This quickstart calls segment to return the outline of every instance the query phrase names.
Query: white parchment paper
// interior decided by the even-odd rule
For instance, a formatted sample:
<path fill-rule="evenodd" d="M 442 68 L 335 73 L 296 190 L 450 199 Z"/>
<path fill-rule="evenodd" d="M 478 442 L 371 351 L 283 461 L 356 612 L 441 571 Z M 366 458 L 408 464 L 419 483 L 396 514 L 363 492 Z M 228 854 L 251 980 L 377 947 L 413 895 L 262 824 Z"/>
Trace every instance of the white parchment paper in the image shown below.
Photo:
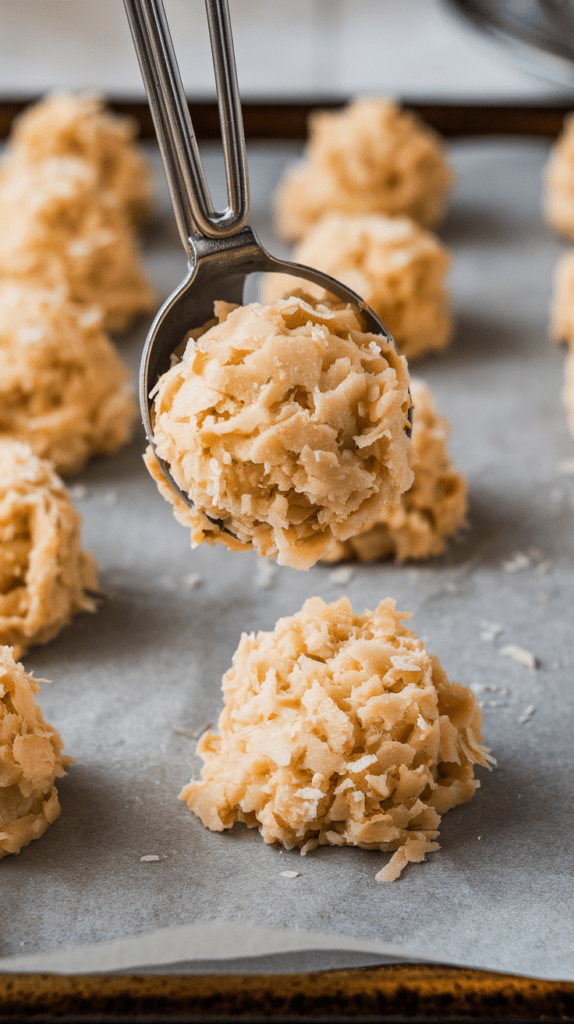
<path fill-rule="evenodd" d="M 452 421 L 452 455 L 470 480 L 470 528 L 445 556 L 423 564 L 356 566 L 344 586 L 327 566 L 303 573 L 281 567 L 269 576 L 254 556 L 212 549 L 190 550 L 188 536 L 158 494 L 142 466 L 143 432 L 116 458 L 94 461 L 78 481 L 85 542 L 97 553 L 107 597 L 96 616 L 81 615 L 57 639 L 25 659 L 37 676 L 53 679 L 40 695 L 45 717 L 59 729 L 76 763 L 59 785 L 63 814 L 40 841 L 0 863 L 0 969 L 84 971 L 186 962 L 221 964 L 266 954 L 261 963 L 302 967 L 301 951 L 326 950 L 320 959 L 308 953 L 312 966 L 343 966 L 411 957 L 574 981 L 573 787 L 574 547 L 574 441 L 568 432 L 561 400 L 563 353 L 547 340 L 552 268 L 565 245 L 544 226 L 540 212 L 541 172 L 548 148 L 539 142 L 468 142 L 452 148 L 460 185 L 441 233 L 455 255 L 451 280 L 459 325 L 451 351 L 415 366 L 433 387 L 440 411 Z M 345 592 L 360 611 L 389 595 L 413 615 L 412 626 L 440 658 L 450 677 L 476 688 L 483 705 L 484 734 L 499 762 L 492 775 L 479 769 L 482 787 L 470 803 L 444 816 L 439 851 L 389 885 L 373 881 L 386 855 L 357 849 L 321 848 L 305 858 L 264 844 L 257 831 L 240 826 L 221 834 L 209 833 L 178 799 L 179 790 L 201 767 L 194 751 L 198 734 L 217 719 L 221 706 L 220 683 L 243 630 L 268 629 L 315 593 L 331 601 Z M 184 261 L 164 197 L 164 208 L 147 232 L 146 257 L 163 296 L 183 277 Z M 281 167 L 293 149 L 261 147 L 250 152 L 254 223 L 271 249 L 285 251 L 272 237 L 268 201 Z M 510 643 L 535 653 L 541 667 L 532 670 L 500 653 Z M 135 366 L 147 324 L 141 322 L 121 344 Z"/>

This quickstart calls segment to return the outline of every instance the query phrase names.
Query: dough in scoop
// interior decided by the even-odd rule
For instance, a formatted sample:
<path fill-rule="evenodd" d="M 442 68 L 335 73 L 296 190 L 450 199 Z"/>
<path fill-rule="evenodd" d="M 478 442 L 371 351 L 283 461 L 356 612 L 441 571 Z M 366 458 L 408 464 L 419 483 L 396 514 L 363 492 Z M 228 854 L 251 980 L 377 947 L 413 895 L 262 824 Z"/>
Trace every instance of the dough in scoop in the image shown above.
<path fill-rule="evenodd" d="M 408 427 L 408 374 L 405 361 L 385 338 L 365 332 L 358 311 L 350 306 L 314 302 L 298 297 L 263 306 L 256 303 L 238 308 L 216 302 L 219 322 L 189 342 L 182 359 L 160 378 L 154 392 L 154 437 L 158 456 L 167 462 L 176 484 L 194 500 L 195 508 L 189 510 L 162 478 L 151 453 L 146 460 L 164 495 L 173 502 L 178 519 L 191 527 L 193 547 L 205 540 L 235 547 L 255 547 L 260 555 L 276 558 L 279 563 L 306 569 L 324 555 L 333 537 L 344 540 L 375 520 L 384 502 L 395 503 L 412 481 Z M 218 519 L 234 536 L 220 530 Z"/>

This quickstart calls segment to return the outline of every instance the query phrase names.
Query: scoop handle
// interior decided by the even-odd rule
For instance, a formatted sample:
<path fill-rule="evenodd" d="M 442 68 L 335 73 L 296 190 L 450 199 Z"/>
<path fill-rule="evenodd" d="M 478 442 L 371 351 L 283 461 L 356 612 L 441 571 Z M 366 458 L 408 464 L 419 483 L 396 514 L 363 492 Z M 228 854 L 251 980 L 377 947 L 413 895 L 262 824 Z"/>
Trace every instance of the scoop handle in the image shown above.
<path fill-rule="evenodd" d="M 227 187 L 228 207 L 220 213 L 214 209 L 192 124 L 162 0 L 124 0 L 125 7 L 157 135 L 180 236 L 189 259 L 193 260 L 193 237 L 221 238 L 236 234 L 245 224 L 249 211 L 249 186 L 241 104 L 237 80 L 231 25 L 227 0 L 205 0 L 209 27 L 217 94 Z"/>

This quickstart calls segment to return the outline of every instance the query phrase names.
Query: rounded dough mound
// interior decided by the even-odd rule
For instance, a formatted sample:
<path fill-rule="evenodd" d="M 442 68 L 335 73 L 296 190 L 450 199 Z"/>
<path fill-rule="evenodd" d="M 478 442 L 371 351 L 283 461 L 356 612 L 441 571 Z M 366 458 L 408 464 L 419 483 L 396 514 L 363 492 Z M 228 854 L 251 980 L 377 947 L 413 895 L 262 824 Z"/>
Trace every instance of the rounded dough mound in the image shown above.
<path fill-rule="evenodd" d="M 383 508 L 375 525 L 345 542 L 333 542 L 324 560 L 332 562 L 354 557 L 366 562 L 394 554 L 398 563 L 408 559 L 422 559 L 442 553 L 447 548 L 447 538 L 466 525 L 467 485 L 465 478 L 453 466 L 448 453 L 448 442 L 450 427 L 447 420 L 438 415 L 430 388 L 422 381 L 411 378 L 411 395 L 413 403 L 413 419 L 412 442 L 418 461 L 414 463 L 414 478 L 412 486 L 402 495 L 398 506 Z"/>
<path fill-rule="evenodd" d="M 480 784 L 473 776 L 473 764 L 488 765 L 488 752 L 481 744 L 481 713 L 473 692 L 448 680 L 436 657 L 428 654 L 421 640 L 400 624 L 409 615 L 395 612 L 393 600 L 384 600 L 374 612 L 355 615 L 347 597 L 329 605 L 315 596 L 295 616 L 278 620 L 274 631 L 242 636 L 232 667 L 223 677 L 224 709 L 219 720 L 219 735 L 206 731 L 197 748 L 204 762 L 201 779 L 186 786 L 180 796 L 209 829 L 220 831 L 239 821 L 258 827 L 265 841 L 308 852 L 320 844 L 350 845 L 395 852 L 389 863 L 375 877 L 380 881 L 394 881 L 408 861 L 423 861 L 426 853 L 440 848 L 436 840 L 442 813 L 470 799 Z"/>
<path fill-rule="evenodd" d="M 563 393 L 563 397 L 566 410 L 567 420 L 570 430 L 574 435 L 574 350 L 570 350 L 567 355 L 565 363 L 565 383 Z"/>
<path fill-rule="evenodd" d="M 10 173 L 25 164 L 37 164 L 53 157 L 75 157 L 84 160 L 94 168 L 103 204 L 113 199 L 131 219 L 140 220 L 150 213 L 153 196 L 153 181 L 150 168 L 134 140 L 138 131 L 137 121 L 130 117 L 116 115 L 105 109 L 103 99 L 96 95 L 74 95 L 67 93 L 56 93 L 27 109 L 17 119 L 12 129 L 7 157 L 3 166 L 6 172 Z"/>
<path fill-rule="evenodd" d="M 304 161 L 288 172 L 280 187 L 277 198 L 277 225 L 279 233 L 287 238 L 300 239 L 327 213 L 337 212 L 352 214 L 382 213 L 392 216 L 405 215 L 425 226 L 432 226 L 439 221 L 454 179 L 441 141 L 434 131 L 392 101 L 378 98 L 362 98 L 338 112 L 317 112 L 310 117 L 309 140 Z"/>
<path fill-rule="evenodd" d="M 92 454 L 112 454 L 128 439 L 137 408 L 129 384 L 129 370 L 101 329 L 99 310 L 71 303 L 58 291 L 35 287 L 29 282 L 1 281 L 0 286 L 0 438 L 10 438 L 28 442 L 36 454 L 52 460 L 60 473 L 74 473 L 80 470 Z"/>
<path fill-rule="evenodd" d="M 175 505 L 176 515 L 192 529 L 192 547 L 204 540 L 236 546 L 254 546 L 260 555 L 276 557 L 279 563 L 307 569 L 325 553 L 333 537 L 344 539 L 375 519 L 384 501 L 394 503 L 412 481 L 408 427 L 408 374 L 404 358 L 381 336 L 363 332 L 359 313 L 350 306 L 315 303 L 296 298 L 265 306 L 255 303 L 240 308 L 216 302 L 220 322 L 187 345 L 183 359 L 162 376 L 155 390 L 154 437 L 158 456 L 167 462 L 176 484 L 194 501 L 195 509 L 190 511 L 167 485 L 160 489 Z M 221 520 L 240 543 L 219 529 L 210 519 Z M 147 460 L 157 480 L 160 475 L 152 455 Z"/>
<path fill-rule="evenodd" d="M 452 331 L 449 294 L 445 286 L 445 278 L 450 265 L 450 257 L 434 236 L 407 218 L 391 218 L 380 215 L 355 216 L 339 214 L 329 214 L 313 227 L 293 255 L 294 261 L 329 274 L 354 290 L 370 306 L 392 334 L 399 350 L 409 361 L 433 350 L 443 350 L 448 344 Z M 263 301 L 270 302 L 293 293 L 294 289 L 301 288 L 308 294 L 320 299 L 331 297 L 328 292 L 316 285 L 292 276 L 269 273 L 264 282 Z"/>
<path fill-rule="evenodd" d="M 574 249 L 570 249 L 562 256 L 556 267 L 554 277 L 554 290 L 551 314 L 551 333 L 553 338 L 558 341 L 564 341 L 574 348 Z"/>
<path fill-rule="evenodd" d="M 123 330 L 137 313 L 151 309 L 154 302 L 154 291 L 139 261 L 134 233 L 113 193 L 108 193 L 105 205 L 99 191 L 96 169 L 84 160 L 70 157 L 54 157 L 36 164 L 24 165 L 0 178 L 0 220 L 3 229 L 0 238 L 0 275 L 25 279 L 52 288 L 66 288 L 70 300 L 101 307 L 105 327 L 111 330 Z"/>
<path fill-rule="evenodd" d="M 0 857 L 18 852 L 33 840 L 39 838 L 60 814 L 60 806 L 54 780 L 66 774 L 65 769 L 74 759 L 62 754 L 63 743 L 58 732 L 43 719 L 42 712 L 33 699 L 40 689 L 38 684 L 13 657 L 10 647 L 0 647 Z"/>
<path fill-rule="evenodd" d="M 80 611 L 96 611 L 93 593 L 98 588 L 97 569 L 94 557 L 81 549 L 81 519 L 73 505 L 69 494 L 50 463 L 35 456 L 28 445 L 13 441 L 0 440 L 0 643 L 13 646 L 15 657 L 21 657 L 31 646 L 48 642 Z"/>
<path fill-rule="evenodd" d="M 545 172 L 544 212 L 547 222 L 556 230 L 574 239 L 574 113 L 565 117 L 563 130 L 552 150 Z"/>

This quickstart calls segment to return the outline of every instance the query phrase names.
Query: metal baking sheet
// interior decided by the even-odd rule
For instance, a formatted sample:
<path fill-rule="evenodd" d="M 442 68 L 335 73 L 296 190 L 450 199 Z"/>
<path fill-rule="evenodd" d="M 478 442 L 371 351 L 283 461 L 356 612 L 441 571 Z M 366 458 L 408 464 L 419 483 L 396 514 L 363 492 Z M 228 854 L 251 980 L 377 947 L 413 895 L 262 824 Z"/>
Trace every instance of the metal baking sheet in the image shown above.
<path fill-rule="evenodd" d="M 574 891 L 570 852 L 574 843 L 572 730 L 574 650 L 574 476 L 568 474 L 574 451 L 560 398 L 564 353 L 546 337 L 552 270 L 565 244 L 545 226 L 540 212 L 541 176 L 548 149 L 544 141 L 470 141 L 451 146 L 460 182 L 440 234 L 455 256 L 451 278 L 458 328 L 450 351 L 414 367 L 432 386 L 440 411 L 452 421 L 451 453 L 470 481 L 470 527 L 443 557 L 421 564 L 356 566 L 344 587 L 333 576 L 332 567 L 317 566 L 306 573 L 280 567 L 269 581 L 255 556 L 205 547 L 196 551 L 142 467 L 143 432 L 115 458 L 93 461 L 79 479 L 85 542 L 99 557 L 106 597 L 96 616 L 81 615 L 50 644 L 31 653 L 25 665 L 53 681 L 40 695 L 45 717 L 58 727 L 76 763 L 59 785 L 63 813 L 41 840 L 1 862 L 0 970 L 83 971 L 186 963 L 187 969 L 298 969 L 412 958 L 574 981 Z M 263 844 L 257 831 L 240 826 L 219 835 L 206 830 L 177 797 L 182 786 L 200 771 L 195 738 L 221 710 L 220 683 L 243 630 L 271 629 L 279 616 L 294 613 L 309 595 L 334 600 L 345 592 L 359 611 L 390 595 L 413 616 L 412 627 L 438 655 L 451 678 L 476 687 L 484 706 L 484 737 L 499 762 L 493 774 L 478 769 L 482 787 L 472 801 L 442 818 L 441 849 L 388 885 L 373 880 L 388 855 L 354 849 L 322 848 L 305 857 Z M 253 223 L 273 252 L 287 253 L 273 236 L 269 201 L 281 169 L 297 147 L 260 145 L 250 148 Z M 145 232 L 146 259 L 163 298 L 183 275 L 185 264 L 164 192 L 160 212 Z M 517 644 L 536 654 L 540 668 L 532 670 L 500 655 L 506 644 Z M 120 344 L 135 368 L 147 324 L 141 321 Z M 502 628 L 493 639 L 484 639 L 484 621 Z M 209 170 L 220 176 L 216 156 L 208 151 Z"/>

